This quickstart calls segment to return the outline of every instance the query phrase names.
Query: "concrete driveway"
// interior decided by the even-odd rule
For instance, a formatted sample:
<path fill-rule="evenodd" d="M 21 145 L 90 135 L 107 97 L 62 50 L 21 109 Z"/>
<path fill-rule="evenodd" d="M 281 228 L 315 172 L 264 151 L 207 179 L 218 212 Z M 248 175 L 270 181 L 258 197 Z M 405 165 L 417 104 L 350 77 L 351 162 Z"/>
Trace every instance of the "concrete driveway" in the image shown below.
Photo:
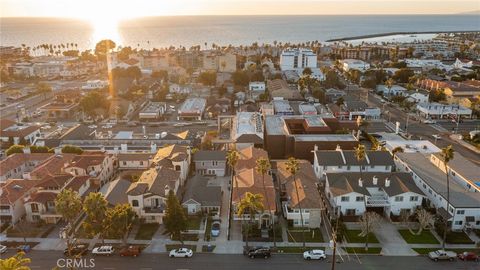
<path fill-rule="evenodd" d="M 411 249 L 409 245 L 398 232 L 397 227 L 387 220 L 386 219 L 382 219 L 381 223 L 378 228 L 374 232 L 377 238 L 383 247 L 382 252 L 383 255 L 398 256 L 408 256 L 417 255 L 417 253 Z"/>

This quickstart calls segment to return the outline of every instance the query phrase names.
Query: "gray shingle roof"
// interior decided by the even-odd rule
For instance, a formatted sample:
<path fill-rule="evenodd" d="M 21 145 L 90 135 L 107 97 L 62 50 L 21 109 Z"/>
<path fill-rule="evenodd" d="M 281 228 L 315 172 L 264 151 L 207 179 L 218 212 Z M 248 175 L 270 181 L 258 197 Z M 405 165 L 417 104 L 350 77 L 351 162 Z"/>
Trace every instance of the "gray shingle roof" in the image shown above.
<path fill-rule="evenodd" d="M 343 160 L 342 155 L 340 151 L 332 150 L 321 150 L 316 152 L 317 159 L 319 166 L 339 166 L 346 165 L 355 166 L 362 165 L 393 166 L 394 162 L 392 157 L 390 153 L 386 151 L 366 151 L 367 158 L 359 162 L 355 156 L 355 152 L 352 150 L 343 150 L 343 154 L 345 158 L 345 163 Z"/>
<path fill-rule="evenodd" d="M 222 195 L 221 186 L 211 185 L 208 178 L 198 175 L 195 177 L 190 179 L 187 183 L 187 188 L 185 194 L 181 203 L 185 203 L 190 200 L 194 200 L 199 203 L 203 206 L 221 206 Z"/>
<path fill-rule="evenodd" d="M 201 151 L 197 151 L 194 155 L 194 161 L 216 160 L 222 160 L 222 161 L 226 160 L 226 152 L 224 151 L 211 151 L 199 150 Z"/>

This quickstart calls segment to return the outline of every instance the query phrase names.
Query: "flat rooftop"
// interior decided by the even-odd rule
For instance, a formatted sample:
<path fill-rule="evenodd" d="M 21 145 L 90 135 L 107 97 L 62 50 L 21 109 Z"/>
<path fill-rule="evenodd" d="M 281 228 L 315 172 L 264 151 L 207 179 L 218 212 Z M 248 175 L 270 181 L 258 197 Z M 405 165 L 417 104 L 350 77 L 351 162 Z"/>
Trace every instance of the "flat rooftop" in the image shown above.
<path fill-rule="evenodd" d="M 133 139 L 133 132 L 131 131 L 120 131 L 115 135 L 114 139 Z"/>
<path fill-rule="evenodd" d="M 183 103 L 178 111 L 179 114 L 188 113 L 201 113 L 205 110 L 206 104 L 206 99 L 202 98 L 188 98 L 190 99 L 186 99 L 184 103 Z"/>
<path fill-rule="evenodd" d="M 263 137 L 263 131 L 261 115 L 259 113 L 255 112 L 238 112 L 236 118 L 236 122 L 235 129 L 237 136 L 237 137 L 243 134 L 261 134 L 262 139 Z"/>
<path fill-rule="evenodd" d="M 295 135 L 295 140 L 298 141 L 327 141 L 325 142 L 332 141 L 358 141 L 354 135 L 350 134 L 303 134 L 299 135 Z"/>
<path fill-rule="evenodd" d="M 150 104 L 143 109 L 142 109 L 140 113 L 158 113 L 160 110 L 160 108 L 165 107 L 165 103 L 161 102 L 151 102 Z"/>

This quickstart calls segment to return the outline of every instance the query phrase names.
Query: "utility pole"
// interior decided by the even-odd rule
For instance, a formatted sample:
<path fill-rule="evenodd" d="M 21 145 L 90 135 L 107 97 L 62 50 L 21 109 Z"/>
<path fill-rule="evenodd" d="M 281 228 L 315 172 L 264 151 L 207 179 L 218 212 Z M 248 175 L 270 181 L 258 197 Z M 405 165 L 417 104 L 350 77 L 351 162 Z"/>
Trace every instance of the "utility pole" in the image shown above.
<path fill-rule="evenodd" d="M 333 232 L 332 238 L 333 250 L 333 254 L 332 254 L 333 256 L 332 261 L 331 270 L 335 270 L 336 256 L 336 228 Z M 337 222 L 338 224 L 338 219 Z"/>

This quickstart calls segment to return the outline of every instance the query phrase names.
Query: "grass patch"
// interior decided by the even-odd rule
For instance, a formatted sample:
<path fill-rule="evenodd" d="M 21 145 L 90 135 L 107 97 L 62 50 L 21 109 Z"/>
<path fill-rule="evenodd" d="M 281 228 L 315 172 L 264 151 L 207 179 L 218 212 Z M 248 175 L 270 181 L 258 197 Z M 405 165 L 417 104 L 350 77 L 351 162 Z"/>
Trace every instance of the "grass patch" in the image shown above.
<path fill-rule="evenodd" d="M 211 237 L 211 233 L 212 221 L 213 223 L 212 217 L 209 216 L 207 219 L 206 227 L 205 231 L 204 240 L 206 241 L 210 241 Z"/>
<path fill-rule="evenodd" d="M 431 232 L 427 230 L 423 230 L 421 234 L 420 235 L 416 235 L 412 234 L 409 230 L 399 230 L 399 232 L 406 242 L 410 244 L 439 244 L 438 240 L 433 236 Z"/>
<path fill-rule="evenodd" d="M 151 240 L 153 236 L 158 229 L 159 228 L 159 224 L 157 223 L 143 223 L 142 225 L 141 223 L 135 238 L 137 240 Z"/>
<path fill-rule="evenodd" d="M 185 241 L 197 241 L 199 240 L 198 235 L 199 234 L 190 234 L 182 233 L 182 240 Z M 173 237 L 172 240 L 179 241 L 181 240 L 177 237 Z"/>
<path fill-rule="evenodd" d="M 201 216 L 195 215 L 191 215 L 193 216 L 188 216 L 187 230 L 198 230 L 203 219 Z"/>
<path fill-rule="evenodd" d="M 203 245 L 202 248 L 202 252 L 213 252 L 216 246 L 215 245 L 211 245 L 210 250 L 208 250 L 208 245 Z"/>
<path fill-rule="evenodd" d="M 302 253 L 305 251 L 315 249 L 320 249 L 324 250 L 324 248 L 322 247 L 304 247 L 306 248 L 300 247 L 277 247 L 277 252 L 280 253 Z"/>
<path fill-rule="evenodd" d="M 414 251 L 422 255 L 428 254 L 430 252 L 439 250 L 442 248 L 438 247 L 440 248 L 412 248 Z M 480 250 L 479 248 L 475 249 L 445 249 L 448 251 L 452 251 L 457 253 L 468 252 L 474 252 L 478 253 Z"/>
<path fill-rule="evenodd" d="M 320 229 L 315 229 L 311 230 L 305 230 L 305 242 L 323 242 L 323 238 Z M 288 231 L 288 241 L 291 242 L 302 242 L 302 232 L 300 231 Z"/>
<path fill-rule="evenodd" d="M 447 235 L 446 242 L 450 244 L 474 244 L 474 242 L 463 232 L 453 232 L 451 231 L 447 233 Z"/>
<path fill-rule="evenodd" d="M 26 225 L 22 225 L 21 224 L 22 228 L 15 227 L 17 228 L 11 227 L 6 231 L 7 237 L 21 237 L 32 238 L 41 236 L 44 232 L 50 228 L 51 227 L 46 225 L 44 226 L 38 226 L 34 225 L 26 227 Z"/>
<path fill-rule="evenodd" d="M 479 237 L 480 237 L 480 229 L 474 229 L 474 233 Z"/>
<path fill-rule="evenodd" d="M 167 244 L 165 245 L 167 252 L 168 252 L 174 249 L 177 249 L 182 247 L 191 249 L 192 250 L 195 252 L 196 250 L 196 246 L 194 245 L 189 245 L 173 244 Z"/>
<path fill-rule="evenodd" d="M 348 242 L 351 243 L 365 243 L 366 238 L 362 236 L 358 236 L 361 232 L 361 230 L 346 230 L 345 232 L 345 236 Z M 369 233 L 368 238 L 368 243 L 379 243 L 378 239 L 376 237 L 373 233 Z"/>
<path fill-rule="evenodd" d="M 359 254 L 378 254 L 381 252 L 382 248 L 376 247 L 369 247 L 366 251 L 364 247 L 347 247 L 343 249 L 345 250 L 345 251 L 352 254 L 356 253 Z"/>

